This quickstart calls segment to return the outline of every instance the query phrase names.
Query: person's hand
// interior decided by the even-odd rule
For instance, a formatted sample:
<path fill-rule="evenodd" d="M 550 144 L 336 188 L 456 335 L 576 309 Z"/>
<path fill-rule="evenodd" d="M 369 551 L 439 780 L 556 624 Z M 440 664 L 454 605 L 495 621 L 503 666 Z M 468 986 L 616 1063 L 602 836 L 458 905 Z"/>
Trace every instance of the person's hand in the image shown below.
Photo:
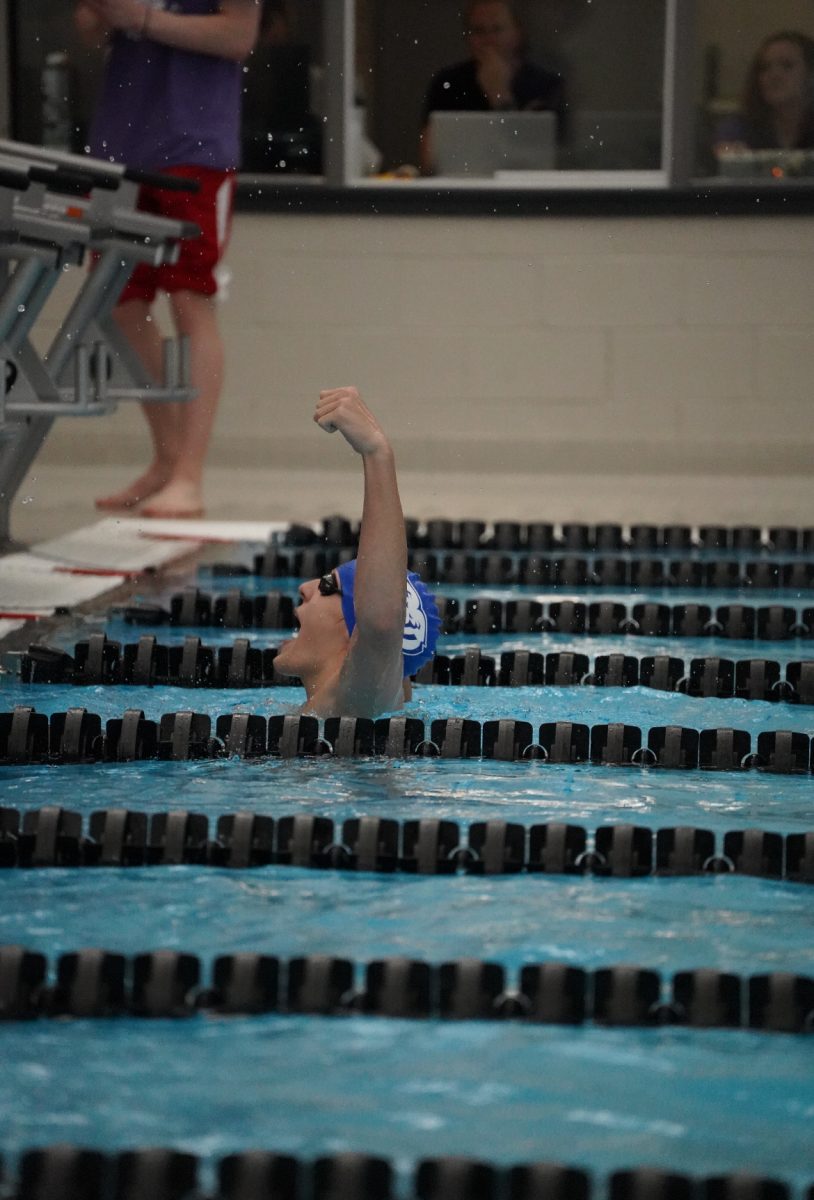
<path fill-rule="evenodd" d="M 486 47 L 480 56 L 477 65 L 477 82 L 494 107 L 508 106 L 514 103 L 514 97 L 511 86 L 514 72 L 513 59 L 502 54 L 495 47 Z"/>
<path fill-rule="evenodd" d="M 137 36 L 143 32 L 149 6 L 142 0 L 84 0 L 85 7 L 93 12 L 112 29 L 118 29 Z"/>
<path fill-rule="evenodd" d="M 92 49 L 102 49 L 111 30 L 110 26 L 86 0 L 78 0 L 74 10 L 74 24 L 81 40 L 86 47 Z"/>
<path fill-rule="evenodd" d="M 385 435 L 375 418 L 363 402 L 356 387 L 344 387 L 321 391 L 313 419 L 325 431 L 331 433 L 339 431 L 356 452 L 365 456 L 387 448 L 389 444 Z"/>

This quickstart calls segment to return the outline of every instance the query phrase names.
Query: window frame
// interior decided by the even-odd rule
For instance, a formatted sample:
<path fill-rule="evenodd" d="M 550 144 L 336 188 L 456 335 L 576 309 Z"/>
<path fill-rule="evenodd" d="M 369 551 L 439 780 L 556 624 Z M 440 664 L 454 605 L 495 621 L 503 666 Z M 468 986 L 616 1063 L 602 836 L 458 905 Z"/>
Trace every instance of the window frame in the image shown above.
<path fill-rule="evenodd" d="M 443 179 L 443 188 L 455 191 L 498 191 L 527 190 L 532 192 L 609 191 L 620 188 L 644 191 L 669 187 L 686 181 L 689 163 L 672 149 L 691 145 L 691 131 L 680 128 L 681 124 L 690 125 L 690 110 L 681 111 L 685 89 L 691 93 L 692 80 L 686 77 L 692 58 L 695 0 L 664 0 L 666 8 L 663 55 L 661 166 L 656 170 L 553 171 L 540 173 L 546 177 L 519 183 L 502 179 Z M 323 0 L 323 32 L 326 61 L 326 130 L 324 183 L 331 188 L 360 188 L 376 191 L 387 185 L 384 181 L 356 176 L 351 169 L 348 139 L 353 101 L 353 70 L 347 67 L 355 62 L 355 0 Z M 432 178 L 410 180 L 409 188 L 428 194 L 438 191 L 439 180 Z M 340 62 L 345 69 L 335 73 L 328 69 L 331 62 Z"/>
<path fill-rule="evenodd" d="M 356 0 L 323 0 L 322 29 L 325 64 L 325 109 L 324 173 L 319 176 L 239 173 L 237 206 L 244 211 L 434 215 L 577 215 L 581 216 L 710 215 L 809 215 L 814 212 L 814 179 L 774 181 L 733 181 L 697 177 L 694 168 L 694 124 L 697 0 L 666 0 L 662 108 L 662 147 L 660 168 L 648 171 L 552 171 L 532 180 L 421 178 L 398 183 L 355 175 L 351 158 L 350 138 L 356 34 Z M 0 0 L 0 64 L 6 63 L 4 95 L 0 96 L 0 131 L 5 118 L 5 136 L 14 136 L 20 72 L 16 58 L 17 30 L 23 7 L 17 0 Z"/>

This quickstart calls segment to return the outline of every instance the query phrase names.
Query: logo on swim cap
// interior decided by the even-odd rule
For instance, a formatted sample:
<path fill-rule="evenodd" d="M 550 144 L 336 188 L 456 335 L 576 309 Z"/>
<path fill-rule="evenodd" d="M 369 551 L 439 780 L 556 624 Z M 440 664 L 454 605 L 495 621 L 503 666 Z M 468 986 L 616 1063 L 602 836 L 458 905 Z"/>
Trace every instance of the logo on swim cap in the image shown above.
<path fill-rule="evenodd" d="M 441 621 L 434 598 L 416 573 L 408 572 L 406 582 L 406 607 L 402 646 L 404 671 L 405 676 L 415 674 L 423 664 L 432 658 L 439 635 Z M 338 565 L 335 569 L 341 588 L 341 606 L 348 634 L 352 634 L 356 623 L 354 600 L 355 579 L 357 563 L 355 559 Z"/>
<path fill-rule="evenodd" d="M 403 639 L 403 652 L 409 656 L 420 654 L 426 648 L 428 637 L 428 623 L 421 599 L 412 582 L 408 577 L 406 595 L 406 616 Z"/>

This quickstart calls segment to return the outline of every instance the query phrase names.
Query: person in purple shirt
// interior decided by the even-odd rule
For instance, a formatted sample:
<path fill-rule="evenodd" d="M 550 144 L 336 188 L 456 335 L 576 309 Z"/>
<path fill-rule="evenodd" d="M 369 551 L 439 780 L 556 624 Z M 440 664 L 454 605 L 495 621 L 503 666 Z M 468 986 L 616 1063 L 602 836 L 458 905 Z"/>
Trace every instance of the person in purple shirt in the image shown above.
<path fill-rule="evenodd" d="M 136 268 L 117 305 L 116 320 L 152 374 L 161 378 L 161 335 L 151 309 L 158 291 L 167 292 L 177 334 L 189 336 L 194 399 L 181 404 L 145 403 L 144 410 L 151 433 L 153 457 L 146 471 L 122 491 L 96 500 L 101 509 L 136 509 L 149 517 L 197 517 L 203 514 L 203 468 L 222 386 L 224 353 L 216 314 L 216 268 L 228 241 L 239 152 L 242 64 L 256 43 L 261 11 L 259 0 L 78 0 L 74 18 L 86 45 L 107 45 L 108 56 L 103 84 L 90 134 L 90 153 L 100 158 L 189 178 L 200 185 L 197 194 L 144 187 L 139 201 L 141 209 L 199 225 L 202 238 L 183 242 L 179 262 L 171 266 Z"/>

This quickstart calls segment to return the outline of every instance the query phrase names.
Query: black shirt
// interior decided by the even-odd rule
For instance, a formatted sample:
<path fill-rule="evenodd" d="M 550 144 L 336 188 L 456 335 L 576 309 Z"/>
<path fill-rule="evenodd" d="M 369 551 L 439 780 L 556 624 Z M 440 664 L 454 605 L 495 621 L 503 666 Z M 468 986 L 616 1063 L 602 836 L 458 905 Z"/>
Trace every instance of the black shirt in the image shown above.
<path fill-rule="evenodd" d="M 432 111 L 489 111 L 491 106 L 477 79 L 477 65 L 472 59 L 441 70 L 433 76 L 426 94 L 423 113 L 425 124 Z M 511 88 L 515 102 L 512 107 L 518 110 L 534 110 L 555 111 L 558 115 L 559 132 L 562 137 L 566 106 L 563 81 L 561 76 L 524 61 L 518 68 L 512 80 Z"/>

